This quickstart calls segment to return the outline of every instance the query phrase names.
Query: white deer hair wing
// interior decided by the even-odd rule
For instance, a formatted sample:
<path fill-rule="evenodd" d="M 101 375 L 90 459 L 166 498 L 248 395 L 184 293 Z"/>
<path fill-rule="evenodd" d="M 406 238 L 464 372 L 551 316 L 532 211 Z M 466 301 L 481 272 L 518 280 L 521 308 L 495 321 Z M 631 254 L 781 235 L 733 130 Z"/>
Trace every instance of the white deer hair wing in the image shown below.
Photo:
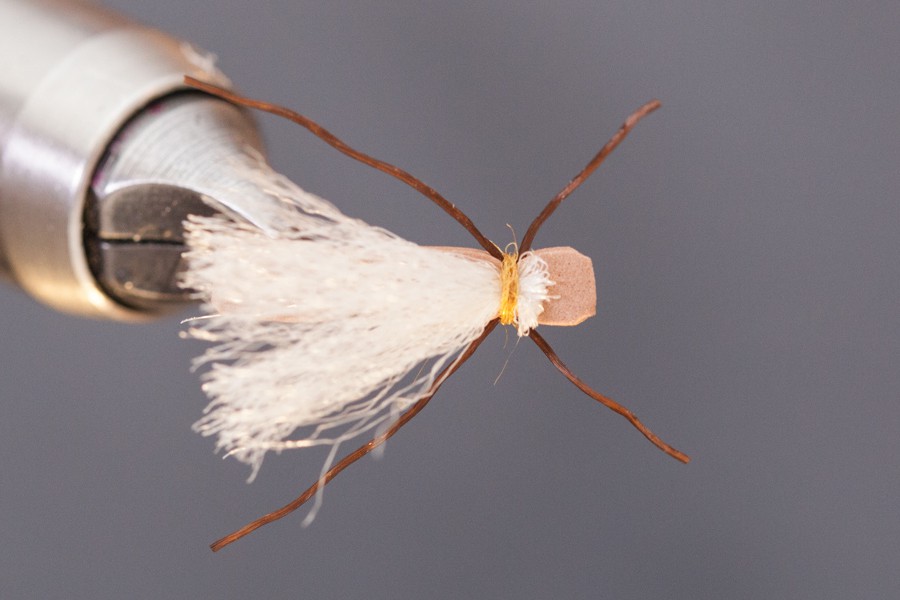
<path fill-rule="evenodd" d="M 335 445 L 391 419 L 421 397 L 432 385 L 441 369 L 460 354 L 498 313 L 501 284 L 499 263 L 477 260 L 409 242 L 385 230 L 342 215 L 333 205 L 297 187 L 251 159 L 244 180 L 253 182 L 272 202 L 262 204 L 258 212 L 266 216 L 253 222 L 231 210 L 212 217 L 191 216 L 186 226 L 188 268 L 181 283 L 202 298 L 207 316 L 189 320 L 188 335 L 215 343 L 196 362 L 209 367 L 203 375 L 203 389 L 211 400 L 203 417 L 193 427 L 204 435 L 217 435 L 217 448 L 252 466 L 253 479 L 267 451 L 323 444 Z M 531 253 L 522 256 L 519 335 L 535 325 L 551 283 L 543 260 Z"/>

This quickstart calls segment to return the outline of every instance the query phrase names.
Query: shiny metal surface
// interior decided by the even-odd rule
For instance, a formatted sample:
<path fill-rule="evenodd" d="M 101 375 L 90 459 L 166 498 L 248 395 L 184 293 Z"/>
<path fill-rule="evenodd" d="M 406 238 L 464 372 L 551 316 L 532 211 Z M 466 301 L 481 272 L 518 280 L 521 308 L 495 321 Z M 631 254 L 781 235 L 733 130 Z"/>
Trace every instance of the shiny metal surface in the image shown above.
<path fill-rule="evenodd" d="M 173 94 L 154 103 L 127 124 L 110 148 L 95 176 L 87 206 L 85 240 L 90 264 L 102 288 L 110 295 L 131 306 L 148 311 L 166 310 L 167 305 L 188 301 L 188 295 L 175 284 L 182 251 L 182 223 L 188 214 L 208 214 L 214 211 L 204 199 L 214 199 L 220 205 L 239 212 L 241 203 L 247 198 L 260 196 L 242 188 L 231 173 L 232 164 L 259 152 L 261 146 L 252 123 L 243 111 L 227 103 L 197 92 Z"/>
<path fill-rule="evenodd" d="M 57 309 L 82 315 L 128 320 L 146 318 L 145 307 L 112 299 L 92 274 L 84 244 L 83 214 L 96 166 L 123 124 L 155 100 L 183 89 L 183 74 L 228 83 L 198 53 L 185 44 L 152 29 L 142 28 L 84 2 L 52 0 L 0 0 L 0 56 L 4 57 L 0 77 L 0 268 L 27 292 Z"/>

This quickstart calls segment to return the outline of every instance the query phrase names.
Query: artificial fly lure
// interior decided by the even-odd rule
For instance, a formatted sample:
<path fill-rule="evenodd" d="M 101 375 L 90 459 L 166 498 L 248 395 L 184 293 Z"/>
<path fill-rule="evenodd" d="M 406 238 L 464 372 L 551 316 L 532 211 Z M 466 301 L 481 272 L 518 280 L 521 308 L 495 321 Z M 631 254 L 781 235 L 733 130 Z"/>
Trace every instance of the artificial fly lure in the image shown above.
<path fill-rule="evenodd" d="M 214 216 L 191 216 L 186 223 L 187 267 L 181 283 L 202 298 L 207 315 L 190 321 L 188 335 L 215 343 L 197 362 L 208 366 L 202 386 L 211 401 L 195 430 L 218 438 L 217 448 L 251 466 L 254 477 L 266 452 L 320 445 L 330 446 L 330 455 L 318 480 L 295 500 L 210 545 L 214 551 L 293 511 L 315 496 L 318 504 L 323 487 L 348 466 L 381 445 L 424 408 L 447 378 L 460 368 L 498 324 L 516 326 L 518 336 L 530 338 L 561 373 L 587 395 L 624 417 L 660 450 L 687 464 L 689 457 L 662 441 L 627 409 L 594 390 L 568 369 L 536 328 L 539 324 L 572 326 L 595 314 L 596 294 L 591 260 L 571 248 L 531 249 L 538 230 L 563 201 L 590 176 L 641 119 L 661 106 L 655 99 L 636 110 L 585 167 L 546 206 L 530 225 L 518 247 L 507 253 L 485 237 L 466 215 L 439 193 L 405 171 L 357 151 L 314 122 L 287 108 L 247 98 L 187 76 L 186 84 L 236 104 L 282 116 L 302 126 L 344 154 L 404 182 L 430 199 L 471 233 L 483 250 L 421 246 L 342 214 L 335 206 L 274 175 L 260 159 L 239 173 L 276 201 L 263 225 L 226 211 Z M 373 429 L 375 437 L 336 463 L 338 444 Z"/>

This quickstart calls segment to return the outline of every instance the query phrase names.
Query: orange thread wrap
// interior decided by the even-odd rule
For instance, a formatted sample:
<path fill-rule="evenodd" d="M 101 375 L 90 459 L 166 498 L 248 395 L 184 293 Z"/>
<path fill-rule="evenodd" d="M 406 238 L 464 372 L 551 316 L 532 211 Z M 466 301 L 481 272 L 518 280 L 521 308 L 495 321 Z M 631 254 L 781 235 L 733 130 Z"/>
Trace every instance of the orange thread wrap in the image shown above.
<path fill-rule="evenodd" d="M 513 324 L 515 320 L 519 289 L 518 258 L 518 253 L 510 254 L 504 252 L 501 267 L 501 300 L 498 315 L 501 325 L 508 325 Z"/>

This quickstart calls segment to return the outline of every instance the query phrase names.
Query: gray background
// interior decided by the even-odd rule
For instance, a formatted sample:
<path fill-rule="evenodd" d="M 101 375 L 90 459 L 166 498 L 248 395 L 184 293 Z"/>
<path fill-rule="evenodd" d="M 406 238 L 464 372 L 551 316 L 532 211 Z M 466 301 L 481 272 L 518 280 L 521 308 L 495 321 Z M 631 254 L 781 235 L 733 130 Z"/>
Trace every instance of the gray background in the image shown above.
<path fill-rule="evenodd" d="M 200 347 L 178 339 L 178 318 L 141 326 L 84 321 L 53 313 L 11 288 L 1 289 L 0 408 L 0 598 L 399 598 L 889 598 L 900 594 L 900 314 L 898 159 L 900 155 L 900 5 L 896 2 L 492 2 L 479 5 L 442 2 L 147 2 L 110 0 L 105 4 L 220 54 L 220 65 L 246 93 L 297 107 L 357 146 L 415 173 L 453 199 L 500 244 L 510 241 L 509 222 L 521 237 L 528 222 L 638 105 L 656 96 L 665 102 L 546 226 L 538 245 L 571 245 L 593 257 L 600 288 L 600 315 L 575 329 L 543 332 L 576 373 L 635 410 L 663 438 L 695 457 L 686 467 L 658 452 L 620 418 L 576 392 L 529 343 L 496 334 L 442 390 L 432 405 L 389 444 L 385 458 L 356 464 L 333 484 L 316 522 L 304 530 L 296 514 L 214 556 L 205 544 L 288 500 L 314 479 L 323 455 L 304 451 L 269 457 L 256 483 L 247 486 L 245 466 L 214 456 L 211 442 L 189 431 L 205 401 L 187 364 Z M 345 159 L 302 131 L 265 118 L 262 122 L 275 166 L 352 214 L 422 243 L 471 245 L 448 217 L 398 183 Z"/>

